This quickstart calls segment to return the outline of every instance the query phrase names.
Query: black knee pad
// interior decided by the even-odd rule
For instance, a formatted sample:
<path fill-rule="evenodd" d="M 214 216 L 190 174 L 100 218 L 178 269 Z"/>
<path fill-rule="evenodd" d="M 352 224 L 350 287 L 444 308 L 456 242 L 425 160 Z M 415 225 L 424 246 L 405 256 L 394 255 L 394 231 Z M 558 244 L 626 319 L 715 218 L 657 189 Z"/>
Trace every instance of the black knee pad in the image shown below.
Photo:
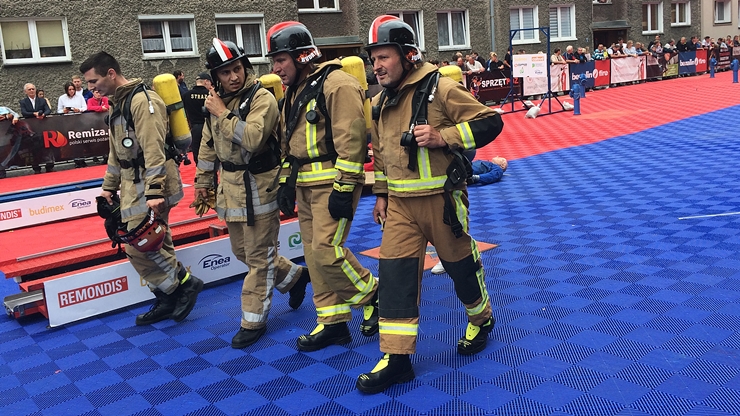
<path fill-rule="evenodd" d="M 402 259 L 379 259 L 379 284 L 378 288 L 379 312 L 380 317 L 393 319 L 406 318 L 415 318 L 419 316 L 419 311 L 417 302 L 419 289 L 418 284 L 419 258 L 404 258 Z"/>
<path fill-rule="evenodd" d="M 472 254 L 471 255 L 457 262 L 450 262 L 440 259 L 446 271 L 452 279 L 457 296 L 464 304 L 471 304 L 482 297 L 481 289 L 476 275 L 477 271 L 483 266 L 479 261 L 475 261 Z"/>

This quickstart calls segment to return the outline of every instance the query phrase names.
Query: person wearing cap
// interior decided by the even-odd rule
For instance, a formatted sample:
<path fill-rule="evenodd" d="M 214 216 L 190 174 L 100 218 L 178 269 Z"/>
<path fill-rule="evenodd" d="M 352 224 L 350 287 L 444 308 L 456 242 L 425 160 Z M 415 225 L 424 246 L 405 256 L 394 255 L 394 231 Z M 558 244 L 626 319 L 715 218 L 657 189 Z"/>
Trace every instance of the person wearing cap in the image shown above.
<path fill-rule="evenodd" d="M 201 140 L 203 127 L 205 122 L 204 107 L 205 101 L 212 86 L 212 80 L 210 75 L 204 72 L 199 74 L 196 78 L 196 85 L 191 89 L 184 93 L 182 97 L 184 107 L 191 131 L 192 138 L 191 147 L 193 154 L 193 158 L 197 163 Z"/>
<path fill-rule="evenodd" d="M 333 344 L 346 344 L 352 340 L 347 323 L 352 317 L 351 308 L 363 306 L 363 320 L 359 329 L 364 336 L 377 334 L 377 280 L 357 259 L 345 244 L 364 184 L 364 164 L 367 147 L 367 132 L 363 107 L 365 94 L 356 78 L 342 71 L 341 61 L 337 59 L 318 64 L 321 54 L 307 28 L 299 22 L 287 21 L 273 26 L 267 31 L 268 53 L 273 62 L 273 70 L 287 87 L 281 122 L 284 161 L 277 200 L 284 215 L 295 216 L 296 199 L 305 259 L 312 276 L 313 299 L 317 314 L 317 325 L 313 332 L 298 337 L 297 346 L 300 351 L 315 351 Z"/>
<path fill-rule="evenodd" d="M 220 181 L 216 196 L 218 217 L 227 223 L 233 254 L 248 266 L 249 270 L 243 281 L 241 300 L 241 326 L 232 339 L 232 348 L 244 348 L 258 341 L 267 329 L 267 319 L 272 303 L 273 289 L 290 294 L 288 305 L 296 310 L 304 300 L 306 286 L 310 280 L 308 268 L 299 266 L 277 253 L 280 222 L 276 192 L 267 192 L 280 168 L 280 148 L 277 131 L 279 120 L 279 112 L 276 98 L 257 81 L 250 62 L 243 49 L 232 42 L 213 38 L 213 45 L 206 54 L 206 67 L 210 70 L 214 87 L 209 92 L 204 104 L 209 113 L 200 146 L 196 172 L 196 195 L 208 199 L 208 189 L 212 188 L 216 160 L 221 160 Z"/>
<path fill-rule="evenodd" d="M 132 266 L 157 298 L 149 311 L 136 317 L 135 325 L 146 325 L 169 319 L 179 322 L 185 319 L 193 309 L 204 283 L 177 260 L 168 220 L 169 212 L 183 197 L 182 182 L 177 163 L 165 151 L 165 139 L 168 129 L 168 116 L 166 106 L 158 94 L 144 85 L 141 79 L 128 79 L 123 76 L 118 61 L 108 53 L 101 51 L 90 56 L 78 68 L 87 81 L 89 90 L 98 92 L 104 96 L 111 96 L 114 107 L 109 110 L 109 153 L 100 196 L 110 205 L 114 205 L 116 193 L 120 190 L 120 215 L 128 234 L 134 234 L 154 218 L 156 222 L 154 229 L 162 244 L 150 250 L 146 240 L 139 241 L 142 245 L 124 244 L 125 252 Z"/>
<path fill-rule="evenodd" d="M 409 355 L 415 353 L 419 321 L 420 283 L 427 244 L 431 241 L 454 284 L 455 292 L 466 310 L 468 322 L 465 332 L 457 343 L 457 353 L 465 355 L 482 352 L 495 322 L 484 278 L 485 274 L 477 244 L 468 233 L 468 200 L 465 180 L 471 166 L 462 152 L 487 145 L 502 131 L 503 123 L 498 114 L 475 99 L 462 85 L 447 77 L 440 77 L 437 67 L 424 62 L 411 27 L 397 17 L 385 15 L 377 18 L 372 22 L 366 47 L 383 91 L 373 99 L 374 115 L 371 128 L 375 179 L 373 191 L 377 198 L 372 214 L 377 223 L 385 223 L 379 255 L 379 273 L 380 347 L 383 357 L 371 371 L 358 376 L 356 387 L 365 394 L 379 393 L 394 384 L 415 378 Z"/>

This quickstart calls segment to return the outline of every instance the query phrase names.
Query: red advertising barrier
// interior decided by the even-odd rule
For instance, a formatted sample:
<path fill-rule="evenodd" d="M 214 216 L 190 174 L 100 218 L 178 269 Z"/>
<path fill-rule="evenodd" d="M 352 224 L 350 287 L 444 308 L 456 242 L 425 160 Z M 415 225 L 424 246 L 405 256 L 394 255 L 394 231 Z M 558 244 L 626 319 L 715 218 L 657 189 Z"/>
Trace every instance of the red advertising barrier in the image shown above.
<path fill-rule="evenodd" d="M 610 84 L 611 74 L 611 69 L 610 60 L 595 60 L 594 87 L 608 86 Z"/>

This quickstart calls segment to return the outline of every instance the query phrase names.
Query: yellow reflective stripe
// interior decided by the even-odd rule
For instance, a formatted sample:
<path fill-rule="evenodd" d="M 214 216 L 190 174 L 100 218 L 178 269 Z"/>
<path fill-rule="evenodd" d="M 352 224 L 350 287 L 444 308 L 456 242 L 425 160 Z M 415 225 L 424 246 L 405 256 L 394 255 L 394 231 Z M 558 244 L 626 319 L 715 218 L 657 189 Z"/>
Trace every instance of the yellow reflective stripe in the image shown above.
<path fill-rule="evenodd" d="M 455 205 L 456 215 L 463 228 L 463 231 L 467 233 L 469 229 L 468 215 L 468 211 L 464 204 L 462 200 L 462 190 L 454 190 L 452 194 Z"/>
<path fill-rule="evenodd" d="M 387 181 L 387 178 L 385 174 L 381 171 L 374 171 L 374 179 L 376 182 L 379 181 Z"/>
<path fill-rule="evenodd" d="M 417 157 L 417 162 L 420 174 L 420 178 L 424 179 L 428 179 L 432 176 L 431 171 L 431 166 L 429 158 L 428 150 L 426 147 L 418 148 Z"/>
<path fill-rule="evenodd" d="M 473 135 L 468 122 L 464 122 L 456 125 L 457 128 L 460 134 L 463 145 L 463 148 L 467 150 L 475 148 L 475 143 Z"/>
<path fill-rule="evenodd" d="M 387 323 L 379 322 L 379 331 L 381 334 L 392 335 L 399 335 L 412 336 L 416 337 L 418 332 L 418 324 L 391 323 Z"/>
<path fill-rule="evenodd" d="M 316 182 L 316 181 L 331 180 L 335 179 L 337 173 L 337 169 L 332 168 L 315 171 L 305 172 L 299 172 L 298 175 L 297 182 L 301 183 Z"/>
<path fill-rule="evenodd" d="M 341 267 L 344 273 L 358 290 L 358 293 L 346 301 L 350 304 L 356 305 L 371 292 L 375 282 L 375 278 L 371 275 L 368 283 L 364 282 L 359 274 L 346 259 L 344 261 Z"/>
<path fill-rule="evenodd" d="M 477 307 L 468 309 L 466 307 L 466 312 L 469 316 L 473 316 L 482 313 L 488 303 L 489 298 L 487 289 L 485 285 L 485 271 L 483 267 L 480 267 L 476 272 L 476 276 L 477 280 L 482 296 L 482 301 Z M 481 256 L 475 239 L 471 238 L 471 249 L 474 261 L 478 262 Z"/>
<path fill-rule="evenodd" d="M 318 317 L 326 317 L 339 315 L 344 314 L 351 313 L 350 305 L 346 304 L 342 304 L 338 305 L 323 307 L 317 307 L 316 309 Z"/>
<path fill-rule="evenodd" d="M 314 158 L 319 156 L 319 152 L 317 144 L 317 132 L 316 125 L 310 123 L 306 120 L 306 147 L 309 158 Z M 315 99 L 310 101 L 306 107 L 306 112 L 315 111 L 316 103 Z"/>
<path fill-rule="evenodd" d="M 337 158 L 335 165 L 335 168 L 341 170 L 352 173 L 361 173 L 364 171 L 364 167 L 362 163 L 348 161 L 341 159 Z"/>
<path fill-rule="evenodd" d="M 447 178 L 446 174 L 443 176 L 439 176 L 421 179 L 399 180 L 388 179 L 388 186 L 389 190 L 401 192 L 405 192 L 421 190 L 425 190 L 442 188 Z"/>
<path fill-rule="evenodd" d="M 339 243 L 340 244 L 347 225 L 347 218 L 340 218 L 338 222 L 337 228 L 330 244 L 335 247 L 339 247 Z M 341 258 L 341 254 L 337 254 L 337 258 Z"/>

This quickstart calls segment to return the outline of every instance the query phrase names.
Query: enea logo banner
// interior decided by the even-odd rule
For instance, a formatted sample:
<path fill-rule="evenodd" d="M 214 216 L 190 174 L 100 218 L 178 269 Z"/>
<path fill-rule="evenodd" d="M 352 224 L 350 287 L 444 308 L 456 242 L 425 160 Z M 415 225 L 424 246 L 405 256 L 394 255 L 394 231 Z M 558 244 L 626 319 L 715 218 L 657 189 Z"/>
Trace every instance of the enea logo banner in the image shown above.
<path fill-rule="evenodd" d="M 219 254 L 210 254 L 200 259 L 198 263 L 204 270 L 217 270 L 229 266 L 230 262 L 230 256 L 223 256 Z"/>

